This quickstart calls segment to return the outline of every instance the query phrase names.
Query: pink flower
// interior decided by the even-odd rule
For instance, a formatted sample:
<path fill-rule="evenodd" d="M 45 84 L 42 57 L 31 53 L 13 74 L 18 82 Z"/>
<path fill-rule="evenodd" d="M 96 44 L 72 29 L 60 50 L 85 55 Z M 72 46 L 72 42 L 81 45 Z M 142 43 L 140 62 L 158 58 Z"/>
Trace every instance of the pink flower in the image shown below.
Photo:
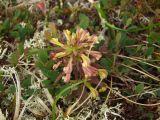
<path fill-rule="evenodd" d="M 86 78 L 94 76 L 97 76 L 98 72 L 98 69 L 94 67 L 89 65 L 89 66 L 84 67 L 86 66 L 82 66 L 82 68 Z"/>
<path fill-rule="evenodd" d="M 38 2 L 36 5 L 37 8 L 43 12 L 47 11 L 46 10 L 45 3 L 43 2 Z"/>
<path fill-rule="evenodd" d="M 67 81 L 68 83 L 71 77 L 71 74 L 73 69 L 72 66 L 73 66 L 72 61 L 73 61 L 72 57 L 71 57 L 66 67 L 65 66 L 63 70 L 66 75 L 62 78 L 65 80 L 63 81 L 67 83 Z"/>
<path fill-rule="evenodd" d="M 96 51 L 91 51 L 87 50 L 86 53 L 90 55 L 96 59 L 97 60 L 99 60 L 102 56 L 102 54 L 100 52 Z"/>

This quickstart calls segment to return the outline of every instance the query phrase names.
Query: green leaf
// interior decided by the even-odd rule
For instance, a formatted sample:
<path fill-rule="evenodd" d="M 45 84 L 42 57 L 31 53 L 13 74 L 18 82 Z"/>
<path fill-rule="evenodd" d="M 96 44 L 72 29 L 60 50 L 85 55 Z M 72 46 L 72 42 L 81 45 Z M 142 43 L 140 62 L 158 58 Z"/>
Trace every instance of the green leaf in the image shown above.
<path fill-rule="evenodd" d="M 138 84 L 135 88 L 135 93 L 138 93 L 136 94 L 143 92 L 144 90 L 144 85 L 145 84 L 142 83 Z"/>
<path fill-rule="evenodd" d="M 135 40 L 128 37 L 126 32 L 121 32 L 120 45 L 120 46 L 122 49 L 125 48 L 126 45 L 131 45 L 135 44 L 136 41 Z"/>
<path fill-rule="evenodd" d="M 19 36 L 19 32 L 17 31 L 10 31 L 10 36 L 16 38 L 20 37 Z"/>
<path fill-rule="evenodd" d="M 30 25 L 29 23 L 24 26 L 20 25 L 22 24 L 17 24 L 14 26 L 12 31 L 10 31 L 10 36 L 11 36 L 18 39 L 22 41 L 24 41 L 26 37 L 30 36 L 33 32 L 34 30 L 32 26 L 33 25 Z"/>
<path fill-rule="evenodd" d="M 48 60 L 45 64 L 45 66 L 47 69 L 51 69 L 54 63 L 53 60 Z"/>
<path fill-rule="evenodd" d="M 0 80 L 0 91 L 3 91 L 4 90 L 4 86 Z"/>
<path fill-rule="evenodd" d="M 46 63 L 48 60 L 48 54 L 46 49 L 41 49 L 40 51 L 39 49 L 38 56 L 39 60 L 43 63 Z"/>
<path fill-rule="evenodd" d="M 97 3 L 96 6 L 96 8 L 100 18 L 105 20 L 107 20 L 107 17 L 103 9 L 102 8 L 101 4 Z M 104 21 L 106 22 L 108 21 Z M 105 3 L 104 2 L 104 4 L 105 4 Z"/>
<path fill-rule="evenodd" d="M 81 13 L 79 16 L 79 22 L 80 20 L 79 26 L 84 29 L 87 29 L 89 26 L 89 22 L 90 24 L 89 20 L 90 21 L 88 17 L 84 14 Z"/>
<path fill-rule="evenodd" d="M 115 5 L 119 4 L 120 0 L 112 0 L 112 3 Z"/>
<path fill-rule="evenodd" d="M 56 89 L 55 94 L 57 96 L 65 89 L 66 89 L 72 85 L 73 84 L 64 84 L 66 85 L 62 85 L 60 88 Z M 70 92 L 71 89 L 68 90 L 63 92 L 60 97 L 62 97 L 67 96 Z"/>
<path fill-rule="evenodd" d="M 24 43 L 22 42 L 18 44 L 18 50 L 21 56 L 24 52 Z"/>
<path fill-rule="evenodd" d="M 126 49 L 127 53 L 129 53 L 130 56 L 134 55 L 138 52 L 140 48 L 136 47 L 138 48 L 128 48 Z"/>
<path fill-rule="evenodd" d="M 24 80 L 22 80 L 21 84 L 22 82 L 22 87 L 24 88 L 28 88 L 31 84 L 31 76 L 26 77 Z"/>
<path fill-rule="evenodd" d="M 149 56 L 153 54 L 152 53 L 154 52 L 154 47 L 149 47 L 145 52 L 145 56 Z"/>
<path fill-rule="evenodd" d="M 128 74 L 130 70 L 129 68 L 126 68 L 122 66 L 119 66 L 118 69 L 119 73 L 122 74 Z"/>
<path fill-rule="evenodd" d="M 31 56 L 37 55 L 39 51 L 39 49 L 37 48 L 29 48 L 27 54 L 26 53 L 27 57 L 28 59 L 29 57 L 29 59 L 33 57 Z"/>
<path fill-rule="evenodd" d="M 4 73 L 4 72 L 0 70 L 0 81 L 1 83 Z"/>
<path fill-rule="evenodd" d="M 125 96 L 128 96 L 133 95 L 133 92 L 130 90 L 126 90 L 121 93 Z"/>
<path fill-rule="evenodd" d="M 107 21 L 107 17 L 105 13 L 106 13 L 102 8 L 102 7 L 98 2 L 96 5 L 96 8 L 100 18 L 103 22 L 102 22 L 106 27 L 107 29 L 110 28 L 113 30 L 117 30 L 127 32 L 127 30 L 116 27 L 115 25 L 110 23 Z M 114 4 L 114 1 L 113 2 Z"/>
<path fill-rule="evenodd" d="M 147 38 L 147 41 L 151 44 L 158 42 L 160 45 L 160 34 L 156 32 L 152 31 Z"/>
<path fill-rule="evenodd" d="M 9 92 L 11 93 L 15 93 L 16 92 L 16 88 L 15 85 L 11 85 L 9 88 Z"/>
<path fill-rule="evenodd" d="M 159 89 L 155 91 L 155 95 L 159 98 L 160 98 L 160 89 Z"/>
<path fill-rule="evenodd" d="M 18 9 L 16 9 L 14 13 L 14 19 L 18 19 L 20 17 L 21 13 L 22 12 Z"/>
<path fill-rule="evenodd" d="M 116 47 L 115 43 L 116 45 L 115 40 L 111 40 L 109 43 L 108 48 L 109 46 L 109 50 L 111 50 L 115 48 Z"/>
<path fill-rule="evenodd" d="M 25 36 L 27 35 L 26 30 L 26 29 L 21 26 L 21 29 L 20 27 L 18 31 L 19 33 L 19 39 L 21 40 L 25 40 Z"/>
<path fill-rule="evenodd" d="M 5 32 L 10 30 L 10 23 L 9 19 L 6 19 L 3 24 L 2 28 Z"/>
<path fill-rule="evenodd" d="M 160 73 L 160 67 L 156 69 L 158 70 L 157 71 Z"/>
<path fill-rule="evenodd" d="M 45 68 L 44 68 L 40 70 L 42 71 L 42 73 L 48 78 L 53 81 L 55 81 L 59 74 L 58 71 L 55 71 L 49 70 Z"/>
<path fill-rule="evenodd" d="M 150 112 L 149 111 L 146 115 L 148 119 L 149 120 L 153 120 L 154 118 L 154 113 Z"/>
<path fill-rule="evenodd" d="M 24 44 L 23 43 L 19 43 L 17 46 L 17 50 L 13 52 L 8 60 L 13 66 L 14 64 L 14 66 L 18 64 L 19 57 L 23 54 L 24 50 Z"/>
<path fill-rule="evenodd" d="M 13 66 L 16 66 L 18 64 L 18 60 L 20 56 L 20 53 L 18 51 L 14 51 L 16 52 L 13 52 L 8 60 Z"/>
<path fill-rule="evenodd" d="M 111 70 L 111 69 L 113 62 L 111 59 L 107 58 L 102 58 L 100 61 L 100 65 L 102 65 L 109 73 Z"/>
<path fill-rule="evenodd" d="M 38 67 L 40 69 L 44 69 L 45 68 L 45 64 L 43 63 L 39 60 L 36 62 L 36 67 Z"/>
<path fill-rule="evenodd" d="M 100 2 L 103 6 L 103 7 L 107 8 L 109 6 L 107 6 L 109 1 L 107 0 L 100 0 Z"/>
<path fill-rule="evenodd" d="M 127 36 L 125 32 L 121 32 L 121 34 L 120 38 L 121 36 L 120 41 L 120 45 L 122 48 L 125 47 L 127 39 Z"/>
<path fill-rule="evenodd" d="M 51 80 L 43 80 L 42 82 L 44 86 L 44 87 L 49 88 L 54 86 L 51 85 L 53 85 Z"/>
<path fill-rule="evenodd" d="M 35 90 L 36 89 L 26 89 L 25 93 L 24 94 L 23 99 L 27 100 L 30 96 L 34 94 Z"/>
<path fill-rule="evenodd" d="M 131 31 L 135 32 L 137 32 L 135 31 L 139 29 L 139 27 L 135 25 L 132 25 L 128 27 L 127 31 L 133 32 Z"/>

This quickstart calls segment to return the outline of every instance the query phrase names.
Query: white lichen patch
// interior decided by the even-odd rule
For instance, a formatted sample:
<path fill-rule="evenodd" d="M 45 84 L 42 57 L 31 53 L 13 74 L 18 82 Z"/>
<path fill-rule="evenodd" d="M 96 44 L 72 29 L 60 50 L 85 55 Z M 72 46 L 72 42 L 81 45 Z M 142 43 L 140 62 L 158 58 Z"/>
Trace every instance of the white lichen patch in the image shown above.
<path fill-rule="evenodd" d="M 100 105 L 98 101 L 93 102 L 95 103 L 93 104 L 92 100 L 89 100 L 88 105 L 84 107 L 79 111 L 77 115 L 71 116 L 73 115 L 65 117 L 64 116 L 62 108 L 58 107 L 58 114 L 59 112 L 57 119 L 58 120 L 85 120 L 89 119 L 94 120 L 111 120 L 111 116 L 113 120 L 117 120 L 122 119 L 120 120 L 125 120 L 121 114 L 123 113 L 123 109 L 122 104 L 118 103 L 117 104 L 116 106 L 108 106 L 105 102 L 101 104 Z"/>
<path fill-rule="evenodd" d="M 29 39 L 30 40 L 25 40 L 24 47 L 25 48 L 44 48 L 46 45 L 44 36 L 44 32 L 45 30 L 41 31 L 42 32 L 37 31 L 35 32 L 33 38 Z"/>
<path fill-rule="evenodd" d="M 99 120 L 109 120 L 109 116 L 113 116 L 115 118 L 112 120 L 117 120 L 118 118 L 116 117 L 118 117 L 124 120 L 124 119 L 120 114 L 122 113 L 123 109 L 121 107 L 122 105 L 121 104 L 117 104 L 117 105 L 113 107 L 109 107 L 105 104 L 102 104 L 100 111 L 100 116 L 101 116 Z"/>

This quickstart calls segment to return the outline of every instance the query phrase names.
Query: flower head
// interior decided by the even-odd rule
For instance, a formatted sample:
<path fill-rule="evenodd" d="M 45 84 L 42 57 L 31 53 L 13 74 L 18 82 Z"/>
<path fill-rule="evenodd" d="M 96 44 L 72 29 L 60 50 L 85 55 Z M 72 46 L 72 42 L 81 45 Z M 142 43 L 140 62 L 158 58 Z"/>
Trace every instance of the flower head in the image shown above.
<path fill-rule="evenodd" d="M 98 69 L 92 66 L 91 63 L 91 59 L 94 58 L 95 60 L 99 60 L 101 57 L 102 56 L 100 52 L 91 50 L 93 46 L 97 41 L 98 39 L 96 35 L 90 35 L 89 32 L 80 28 L 78 28 L 76 32 L 77 33 L 72 33 L 68 30 L 64 30 L 64 33 L 66 42 L 61 42 L 56 38 L 52 38 L 50 41 L 52 44 L 60 48 L 61 48 L 59 52 L 54 52 L 54 55 L 52 55 L 52 59 L 56 61 L 61 60 L 59 61 L 63 61 L 63 64 L 67 64 L 66 65 L 63 70 L 63 71 L 65 74 L 65 76 L 63 76 L 64 82 L 69 82 L 69 81 L 71 78 L 71 76 L 73 69 L 79 68 L 77 63 L 79 63 L 81 64 L 81 68 L 83 72 L 85 78 L 88 78 L 93 76 L 97 76 L 99 72 L 98 73 Z M 55 65 L 57 65 L 56 63 Z"/>

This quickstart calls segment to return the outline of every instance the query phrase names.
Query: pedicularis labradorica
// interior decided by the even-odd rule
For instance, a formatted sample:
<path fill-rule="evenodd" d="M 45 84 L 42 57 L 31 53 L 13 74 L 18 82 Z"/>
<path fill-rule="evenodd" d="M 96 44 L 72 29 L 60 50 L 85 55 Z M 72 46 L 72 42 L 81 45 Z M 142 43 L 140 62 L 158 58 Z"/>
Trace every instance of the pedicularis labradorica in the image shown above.
<path fill-rule="evenodd" d="M 98 40 L 97 36 L 95 35 L 90 35 L 89 32 L 80 28 L 79 27 L 76 31 L 76 33 L 72 33 L 68 30 L 64 30 L 64 32 L 65 38 L 62 40 L 60 40 L 65 42 L 61 42 L 57 39 L 59 38 L 53 38 L 49 41 L 53 44 L 59 48 L 51 53 L 51 57 L 56 63 L 55 65 L 54 63 L 53 69 L 57 69 L 60 66 L 64 66 L 63 71 L 64 73 L 62 78 L 64 79 L 64 82 L 69 82 L 72 77 L 70 76 L 74 76 L 76 80 L 77 79 L 89 79 L 92 77 L 100 76 L 100 79 L 104 79 L 106 77 L 107 73 L 108 72 L 104 69 L 98 69 L 98 68 L 93 66 L 94 63 L 99 60 L 102 56 L 102 55 L 100 52 L 92 50 L 92 49 L 94 45 Z"/>

